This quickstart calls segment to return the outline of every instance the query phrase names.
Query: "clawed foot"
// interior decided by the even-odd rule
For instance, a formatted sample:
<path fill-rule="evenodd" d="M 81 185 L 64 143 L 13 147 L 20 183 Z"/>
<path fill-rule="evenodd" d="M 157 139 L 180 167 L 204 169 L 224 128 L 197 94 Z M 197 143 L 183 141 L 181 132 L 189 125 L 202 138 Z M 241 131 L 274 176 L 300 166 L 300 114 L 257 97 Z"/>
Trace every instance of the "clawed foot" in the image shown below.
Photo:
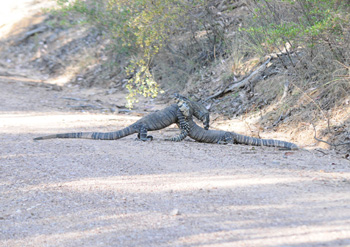
<path fill-rule="evenodd" d="M 183 122 L 181 121 L 179 125 L 180 129 L 188 132 L 190 131 L 190 127 L 188 123 L 187 122 Z"/>
<path fill-rule="evenodd" d="M 153 136 L 148 136 L 145 138 L 139 138 L 141 137 L 135 138 L 135 141 L 152 141 L 153 140 Z"/>
<path fill-rule="evenodd" d="M 230 144 L 226 141 L 218 141 L 217 144 L 219 144 L 223 145 Z"/>

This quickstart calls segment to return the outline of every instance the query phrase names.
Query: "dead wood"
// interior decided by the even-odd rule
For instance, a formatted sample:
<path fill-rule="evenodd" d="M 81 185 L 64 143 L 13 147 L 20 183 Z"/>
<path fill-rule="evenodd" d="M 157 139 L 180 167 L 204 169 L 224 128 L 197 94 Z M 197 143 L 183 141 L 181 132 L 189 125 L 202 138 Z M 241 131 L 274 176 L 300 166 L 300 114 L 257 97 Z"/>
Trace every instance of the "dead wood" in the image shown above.
<path fill-rule="evenodd" d="M 328 144 L 329 146 L 336 147 L 344 145 L 350 145 L 350 142 L 345 142 L 336 144 L 328 142 L 324 140 L 317 138 L 316 133 L 316 129 L 314 125 L 312 123 L 312 125 L 314 129 L 314 139 L 320 142 L 322 142 Z"/>
<path fill-rule="evenodd" d="M 47 30 L 48 27 L 44 25 L 42 26 L 40 26 L 33 29 L 27 32 L 20 38 L 16 41 L 16 45 L 18 45 L 26 40 L 30 37 L 38 33 L 41 33 Z"/>
<path fill-rule="evenodd" d="M 214 94 L 206 99 L 206 101 L 212 99 L 219 97 L 225 94 L 233 91 L 236 89 L 241 88 L 251 83 L 254 84 L 260 80 L 262 79 L 262 74 L 265 70 L 267 66 L 267 64 L 271 61 L 271 57 L 269 57 L 264 63 L 251 73 L 251 74 L 240 81 L 239 81 L 227 86 L 222 90 Z"/>
<path fill-rule="evenodd" d="M 285 114 L 281 114 L 277 120 L 272 124 L 272 128 L 273 127 L 277 126 L 280 122 L 284 120 L 291 115 L 291 110 L 290 110 Z"/>

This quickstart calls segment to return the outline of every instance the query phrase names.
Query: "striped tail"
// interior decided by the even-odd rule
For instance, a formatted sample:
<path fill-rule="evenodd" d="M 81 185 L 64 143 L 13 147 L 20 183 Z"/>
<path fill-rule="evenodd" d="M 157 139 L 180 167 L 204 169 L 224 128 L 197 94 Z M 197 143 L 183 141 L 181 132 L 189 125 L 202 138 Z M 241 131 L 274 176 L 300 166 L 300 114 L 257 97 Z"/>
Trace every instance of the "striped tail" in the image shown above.
<path fill-rule="evenodd" d="M 278 147 L 291 150 L 297 150 L 298 148 L 298 146 L 296 144 L 284 141 L 277 140 L 271 139 L 261 139 L 247 136 L 241 135 L 234 133 L 235 135 L 233 138 L 236 142 L 241 144 L 257 146 L 261 146 Z"/>
<path fill-rule="evenodd" d="M 188 136 L 188 132 L 183 130 L 182 130 L 180 134 L 176 136 L 170 138 L 164 139 L 167 141 L 179 142 L 183 140 Z"/>
<path fill-rule="evenodd" d="M 178 135 L 164 140 L 170 141 L 179 142 L 183 140 L 187 137 L 190 130 L 189 122 L 187 120 L 185 116 L 182 112 L 183 111 L 178 110 L 177 113 L 178 122 L 177 124 L 181 131 L 182 132 Z M 186 112 L 187 116 L 189 115 L 189 109 L 190 110 L 186 103 L 184 103 L 183 106 L 187 107 L 181 110 L 187 110 L 188 112 Z"/>
<path fill-rule="evenodd" d="M 60 138 L 73 138 L 84 139 L 105 140 L 116 140 L 135 133 L 138 132 L 129 126 L 121 130 L 113 132 L 104 132 L 106 133 L 100 132 L 83 132 L 69 133 L 57 134 L 39 137 L 32 139 L 36 141 L 38 140 L 42 140 Z"/>

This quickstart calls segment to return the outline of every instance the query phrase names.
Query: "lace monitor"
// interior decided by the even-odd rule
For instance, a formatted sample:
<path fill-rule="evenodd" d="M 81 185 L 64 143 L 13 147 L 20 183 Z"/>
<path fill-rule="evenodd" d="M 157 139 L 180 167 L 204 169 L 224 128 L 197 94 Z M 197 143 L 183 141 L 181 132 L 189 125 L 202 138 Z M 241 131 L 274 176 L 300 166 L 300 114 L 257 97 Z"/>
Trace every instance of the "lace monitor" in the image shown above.
<path fill-rule="evenodd" d="M 174 123 L 177 123 L 181 130 L 181 136 L 188 132 L 187 128 L 189 126 L 186 124 L 182 126 L 178 123 L 183 122 L 187 122 L 183 119 L 183 116 L 179 110 L 177 104 L 173 104 L 163 109 L 155 112 L 145 116 L 136 122 L 129 126 L 123 129 L 117 131 L 111 132 L 82 132 L 70 133 L 56 134 L 50 135 L 34 138 L 34 140 L 42 140 L 58 138 L 79 138 L 84 139 L 107 140 L 116 140 L 135 133 L 138 133 L 138 139 L 144 141 L 153 140 L 153 136 L 147 136 L 147 131 L 152 131 L 162 129 L 167 127 Z M 205 128 L 209 128 L 209 112 L 204 106 L 197 102 L 192 101 L 188 100 L 188 106 L 192 108 L 193 115 L 197 118 L 203 122 Z"/>
<path fill-rule="evenodd" d="M 180 135 L 173 138 L 177 141 L 183 140 L 187 135 L 197 141 L 202 142 L 208 143 L 229 144 L 227 143 L 236 144 L 241 144 L 258 146 L 262 146 L 279 147 L 285 149 L 295 150 L 299 148 L 297 145 L 292 143 L 278 140 L 268 139 L 262 139 L 246 136 L 232 132 L 216 130 L 205 130 L 196 124 L 193 120 L 193 110 L 191 109 L 189 100 L 185 97 L 180 95 L 175 95 L 175 101 L 177 102 L 179 109 L 184 116 L 180 118 L 180 123 L 183 127 Z M 188 133 L 185 132 L 189 129 Z"/>
<path fill-rule="evenodd" d="M 192 114 L 198 119 L 202 121 L 204 126 L 204 129 L 207 130 L 209 129 L 209 120 L 210 122 L 209 114 L 208 110 L 204 107 L 204 105 L 198 102 L 193 101 L 177 93 L 175 93 L 174 96 L 175 99 L 180 98 L 186 99 L 186 101 L 188 105 L 191 110 Z M 181 112 L 180 115 L 182 115 Z"/>

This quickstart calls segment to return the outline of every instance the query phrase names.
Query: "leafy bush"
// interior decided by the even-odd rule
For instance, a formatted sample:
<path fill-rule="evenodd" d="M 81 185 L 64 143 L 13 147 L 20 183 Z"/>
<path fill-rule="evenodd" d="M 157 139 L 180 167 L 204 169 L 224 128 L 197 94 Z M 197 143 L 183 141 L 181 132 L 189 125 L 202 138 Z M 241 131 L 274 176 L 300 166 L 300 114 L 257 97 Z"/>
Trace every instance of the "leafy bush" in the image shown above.
<path fill-rule="evenodd" d="M 350 61 L 350 2 L 338 0 L 250 0 L 247 5 L 252 17 L 241 29 L 241 34 L 248 39 L 247 45 L 252 53 L 264 56 L 276 53 L 285 70 L 284 73 L 293 86 L 293 95 L 291 101 L 303 103 L 305 97 L 310 102 L 326 117 L 325 111 L 343 103 L 350 89 L 350 79 L 349 75 Z"/>
<path fill-rule="evenodd" d="M 150 67 L 156 55 L 163 49 L 165 44 L 173 34 L 185 28 L 191 21 L 191 17 L 190 12 L 202 7 L 206 1 L 200 0 L 191 0 L 193 1 L 181 0 L 174 1 L 168 0 L 78 0 L 73 1 L 65 0 L 57 0 L 62 14 L 77 13 L 84 19 L 80 19 L 81 23 L 87 22 L 97 26 L 104 31 L 109 38 L 113 39 L 116 45 L 117 52 L 122 52 L 129 56 L 130 63 L 126 70 L 129 80 L 127 87 L 130 93 L 127 98 L 130 108 L 135 101 L 136 94 L 141 94 L 145 96 L 155 97 L 161 91 L 150 70 Z"/>
<path fill-rule="evenodd" d="M 250 2 L 250 8 L 254 20 L 241 30 L 248 33 L 251 41 L 258 47 L 257 52 L 265 54 L 274 50 L 281 52 L 283 50 L 287 51 L 300 47 L 309 48 L 311 56 L 315 55 L 313 49 L 318 45 L 327 45 L 333 54 L 335 59 L 341 62 L 345 62 L 345 58 L 343 55 L 342 49 L 348 37 L 345 37 L 349 29 L 349 15 L 347 11 L 350 9 L 350 4 L 348 1 L 330 0 L 282 0 L 278 1 L 266 0 L 255 0 Z"/>

